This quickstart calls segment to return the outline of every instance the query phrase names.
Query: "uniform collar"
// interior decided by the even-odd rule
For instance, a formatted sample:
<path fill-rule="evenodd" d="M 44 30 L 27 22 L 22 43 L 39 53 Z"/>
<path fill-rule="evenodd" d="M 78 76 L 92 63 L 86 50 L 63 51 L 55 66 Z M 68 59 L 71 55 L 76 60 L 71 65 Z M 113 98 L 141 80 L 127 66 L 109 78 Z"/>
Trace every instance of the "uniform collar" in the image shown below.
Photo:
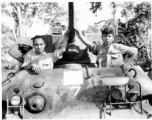
<path fill-rule="evenodd" d="M 111 45 L 112 43 L 111 44 L 107 45 L 103 43 L 103 47 L 108 49 Z"/>
<path fill-rule="evenodd" d="M 35 52 L 36 55 L 42 55 L 46 54 L 45 50 L 43 53 L 39 54 L 38 54 Z"/>

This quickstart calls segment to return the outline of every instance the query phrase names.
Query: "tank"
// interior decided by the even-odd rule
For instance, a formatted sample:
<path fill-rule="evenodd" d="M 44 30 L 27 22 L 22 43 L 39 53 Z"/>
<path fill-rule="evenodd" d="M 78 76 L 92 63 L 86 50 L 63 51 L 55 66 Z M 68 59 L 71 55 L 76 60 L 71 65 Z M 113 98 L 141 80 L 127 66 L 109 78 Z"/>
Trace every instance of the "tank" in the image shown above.
<path fill-rule="evenodd" d="M 97 62 L 97 57 L 89 51 L 87 47 L 80 41 L 74 33 L 74 13 L 74 5 L 70 1 L 69 6 L 69 27 L 70 33 L 68 46 L 66 51 L 63 55 L 63 58 L 57 61 L 54 66 L 54 69 L 50 70 L 45 70 L 38 74 L 31 70 L 4 71 L 2 74 L 2 118 L 6 119 L 8 115 L 12 115 L 21 119 L 80 119 L 90 119 L 111 118 L 109 119 L 118 118 L 150 118 L 152 113 L 151 101 L 152 89 L 152 82 L 148 76 L 143 71 L 140 66 L 136 66 L 128 67 L 127 70 L 122 67 L 111 67 L 99 68 Z M 30 38 L 26 37 L 21 37 L 19 41 L 10 48 L 9 53 L 12 57 L 22 63 L 23 63 L 23 56 L 32 48 L 32 44 Z M 53 34 L 55 35 L 43 35 L 47 44 L 45 50 L 47 52 L 52 52 L 60 47 L 62 41 L 63 35 Z M 86 34 L 86 36 L 89 41 L 102 43 L 101 36 L 100 34 Z M 124 41 L 125 44 L 130 45 L 125 40 Z"/>

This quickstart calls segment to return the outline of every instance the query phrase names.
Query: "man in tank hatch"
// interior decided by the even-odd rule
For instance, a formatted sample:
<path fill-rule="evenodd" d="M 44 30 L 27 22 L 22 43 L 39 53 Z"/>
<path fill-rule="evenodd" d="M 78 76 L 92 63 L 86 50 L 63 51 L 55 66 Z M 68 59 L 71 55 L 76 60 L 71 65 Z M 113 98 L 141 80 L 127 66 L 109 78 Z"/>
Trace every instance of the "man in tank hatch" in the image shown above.
<path fill-rule="evenodd" d="M 45 50 L 46 44 L 44 38 L 42 36 L 38 36 L 38 35 L 33 38 L 32 37 L 33 43 L 33 45 L 34 49 L 33 49 L 26 54 L 24 58 L 24 62 L 22 66 L 21 66 L 23 70 L 26 70 L 31 69 L 35 71 L 36 73 L 40 73 L 43 70 L 49 69 L 53 69 L 53 65 L 54 65 L 53 63 L 62 58 L 62 56 L 66 49 L 68 41 L 68 31 L 66 31 L 64 35 L 63 40 L 62 46 L 61 48 L 56 50 L 52 53 L 46 53 Z"/>

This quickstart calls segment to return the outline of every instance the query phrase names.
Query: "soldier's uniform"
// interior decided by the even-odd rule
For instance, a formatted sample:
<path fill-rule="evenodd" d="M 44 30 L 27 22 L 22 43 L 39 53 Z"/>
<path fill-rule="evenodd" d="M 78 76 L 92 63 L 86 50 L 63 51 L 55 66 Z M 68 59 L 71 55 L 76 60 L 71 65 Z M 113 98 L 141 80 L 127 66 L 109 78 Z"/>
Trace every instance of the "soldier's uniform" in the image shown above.
<path fill-rule="evenodd" d="M 123 63 L 123 54 L 128 54 L 130 58 L 128 58 L 133 60 L 136 59 L 137 54 L 138 52 L 137 48 L 126 46 L 125 46 L 121 44 L 115 43 L 110 44 L 112 45 L 107 46 L 103 44 L 102 45 L 95 43 L 94 42 L 94 46 L 92 50 L 89 51 L 93 52 L 96 56 L 97 55 L 99 66 L 100 67 L 106 67 L 110 66 L 108 67 L 115 66 L 121 66 Z"/>
<path fill-rule="evenodd" d="M 62 58 L 62 56 L 59 56 L 58 51 L 59 50 L 56 50 L 52 53 L 46 53 L 45 50 L 42 54 L 38 55 L 40 54 L 36 54 L 35 50 L 32 50 L 30 51 L 26 54 L 24 58 L 24 62 L 22 66 L 23 67 L 25 67 L 31 64 L 31 65 L 34 64 L 38 64 L 40 66 L 41 70 L 49 69 L 53 69 L 53 65 L 54 65 L 53 63 L 57 61 L 57 60 Z"/>

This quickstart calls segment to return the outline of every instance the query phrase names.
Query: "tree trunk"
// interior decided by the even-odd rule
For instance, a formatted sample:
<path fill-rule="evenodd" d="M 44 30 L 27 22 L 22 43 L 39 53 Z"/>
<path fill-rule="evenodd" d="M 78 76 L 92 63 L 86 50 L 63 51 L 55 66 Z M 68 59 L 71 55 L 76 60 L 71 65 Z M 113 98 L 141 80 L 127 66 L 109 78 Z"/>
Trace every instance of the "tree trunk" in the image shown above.
<path fill-rule="evenodd" d="M 17 35 L 16 37 L 15 29 L 12 29 L 12 32 L 16 42 L 17 39 Z"/>
<path fill-rule="evenodd" d="M 17 6 L 17 10 L 19 23 L 19 33 L 18 37 L 22 36 L 23 35 L 22 32 L 22 24 L 21 11 L 20 6 Z"/>
<path fill-rule="evenodd" d="M 10 28 L 13 34 L 15 40 L 15 42 L 17 38 L 15 30 L 15 21 L 12 15 L 12 11 L 11 6 L 10 4 L 6 4 L 7 6 L 7 8 L 9 12 L 11 25 L 12 25 Z"/>

